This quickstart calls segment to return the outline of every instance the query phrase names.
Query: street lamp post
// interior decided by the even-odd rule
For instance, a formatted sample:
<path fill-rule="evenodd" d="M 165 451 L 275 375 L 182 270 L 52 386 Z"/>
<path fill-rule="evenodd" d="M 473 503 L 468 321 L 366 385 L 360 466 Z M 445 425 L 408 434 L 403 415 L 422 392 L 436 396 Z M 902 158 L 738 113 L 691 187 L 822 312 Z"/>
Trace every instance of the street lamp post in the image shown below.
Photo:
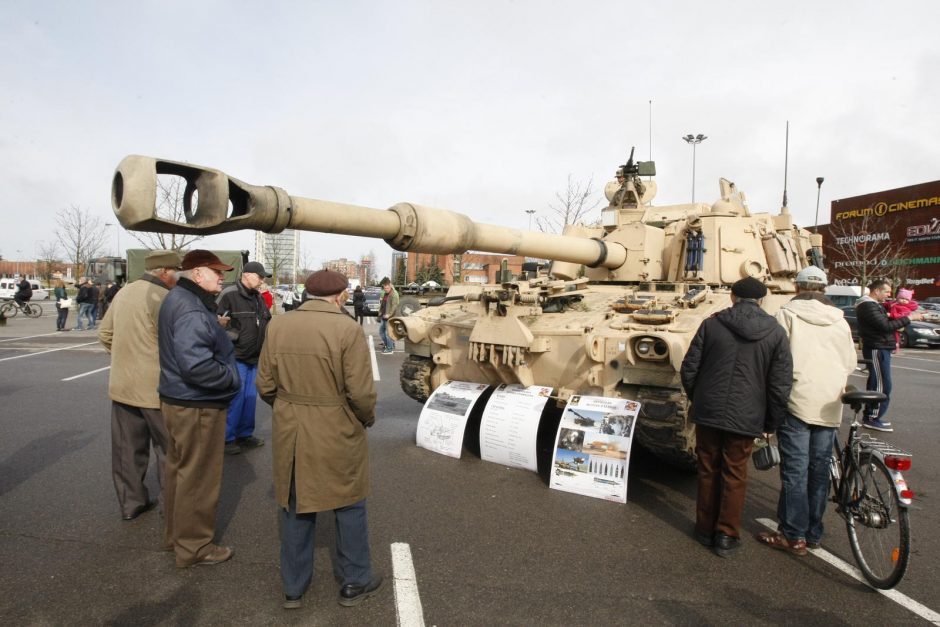
<path fill-rule="evenodd" d="M 116 257 L 122 257 L 120 247 L 120 223 L 105 223 L 105 226 L 114 226 L 116 229 L 116 242 L 117 248 Z"/>
<path fill-rule="evenodd" d="M 531 232 L 531 227 L 532 217 L 536 210 L 530 210 L 525 210 L 525 211 L 528 215 L 529 214 L 528 228 Z"/>
<path fill-rule="evenodd" d="M 816 180 L 818 188 L 817 193 L 816 214 L 814 222 L 814 232 L 818 234 L 818 219 L 820 196 L 821 190 L 821 186 L 824 181 L 824 177 L 817 177 Z"/>
<path fill-rule="evenodd" d="M 692 135 L 693 134 L 688 134 L 681 139 L 692 145 L 693 149 L 693 158 L 692 181 L 692 203 L 694 203 L 695 193 L 695 178 L 696 156 L 696 146 L 708 138 L 702 134 Z"/>
<path fill-rule="evenodd" d="M 18 278 L 20 274 L 19 261 L 22 252 L 20 249 L 16 249 L 17 257 L 15 264 L 15 273 Z"/>

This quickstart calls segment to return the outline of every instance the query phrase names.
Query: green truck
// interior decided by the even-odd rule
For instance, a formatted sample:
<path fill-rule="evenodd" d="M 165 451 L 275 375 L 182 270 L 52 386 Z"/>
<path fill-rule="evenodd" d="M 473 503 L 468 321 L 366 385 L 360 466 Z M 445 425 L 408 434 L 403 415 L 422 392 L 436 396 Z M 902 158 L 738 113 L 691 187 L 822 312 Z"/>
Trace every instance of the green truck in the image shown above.
<path fill-rule="evenodd" d="M 249 253 L 245 250 L 214 250 L 212 252 L 225 264 L 233 266 L 233 270 L 224 273 L 224 284 L 232 284 L 238 279 L 247 260 Z M 127 249 L 127 277 L 129 282 L 140 278 L 144 271 L 144 260 L 151 250 L 147 249 Z"/>

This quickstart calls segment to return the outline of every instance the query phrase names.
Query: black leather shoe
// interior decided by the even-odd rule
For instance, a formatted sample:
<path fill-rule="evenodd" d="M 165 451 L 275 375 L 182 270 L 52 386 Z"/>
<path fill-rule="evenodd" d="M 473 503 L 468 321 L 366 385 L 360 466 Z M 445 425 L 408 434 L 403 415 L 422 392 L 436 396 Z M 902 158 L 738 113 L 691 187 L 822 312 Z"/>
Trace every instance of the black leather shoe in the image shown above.
<path fill-rule="evenodd" d="M 137 506 L 128 514 L 121 517 L 125 521 L 130 521 L 135 519 L 142 514 L 152 509 L 156 506 L 157 502 L 158 501 L 152 500 L 144 504 Z"/>
<path fill-rule="evenodd" d="M 739 538 L 729 536 L 718 532 L 715 537 L 715 542 L 713 550 L 717 556 L 724 557 L 729 557 L 741 549 L 741 543 Z"/>
<path fill-rule="evenodd" d="M 715 543 L 714 538 L 714 534 L 710 533 L 707 533 L 696 528 L 694 532 L 695 539 L 704 546 L 709 547 L 713 547 Z"/>
<path fill-rule="evenodd" d="M 378 592 L 382 588 L 384 581 L 382 576 L 376 576 L 367 586 L 347 585 L 341 589 L 338 602 L 341 606 L 350 607 L 355 606 Z"/>
<path fill-rule="evenodd" d="M 255 448 L 263 446 L 266 443 L 263 439 L 252 436 L 241 438 L 237 438 L 235 441 L 240 447 Z"/>
<path fill-rule="evenodd" d="M 242 451 L 241 447 L 233 441 L 225 444 L 224 449 L 224 455 L 239 455 Z"/>

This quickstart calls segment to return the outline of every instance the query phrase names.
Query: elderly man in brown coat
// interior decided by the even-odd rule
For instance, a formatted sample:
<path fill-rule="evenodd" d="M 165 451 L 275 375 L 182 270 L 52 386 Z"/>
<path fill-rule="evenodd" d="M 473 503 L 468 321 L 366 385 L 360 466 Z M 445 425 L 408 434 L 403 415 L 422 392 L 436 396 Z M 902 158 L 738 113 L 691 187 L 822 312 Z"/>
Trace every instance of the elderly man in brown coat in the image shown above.
<path fill-rule="evenodd" d="M 376 395 L 373 384 L 370 357 L 362 328 L 345 310 L 348 280 L 337 272 L 322 270 L 309 275 L 305 285 L 311 298 L 292 311 L 271 321 L 260 357 L 256 382 L 260 397 L 273 406 L 272 428 L 275 493 L 281 516 L 281 571 L 286 609 L 297 608 L 313 577 L 314 540 L 317 512 L 332 510 L 335 518 L 338 575 L 343 579 L 338 601 L 343 606 L 354 606 L 379 591 L 383 578 L 372 574 L 365 500 L 369 491 L 369 463 L 366 429 L 374 423 Z"/>

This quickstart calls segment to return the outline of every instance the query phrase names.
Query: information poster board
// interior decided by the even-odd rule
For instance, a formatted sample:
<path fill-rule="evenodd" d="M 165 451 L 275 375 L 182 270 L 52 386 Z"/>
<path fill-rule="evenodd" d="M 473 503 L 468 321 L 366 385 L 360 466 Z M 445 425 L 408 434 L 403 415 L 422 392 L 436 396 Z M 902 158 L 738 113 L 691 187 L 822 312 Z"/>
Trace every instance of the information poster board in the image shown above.
<path fill-rule="evenodd" d="M 550 488 L 622 503 L 626 503 L 629 458 L 636 421 L 640 406 L 638 402 L 626 399 L 575 395 L 571 397 L 560 421 L 551 468 Z"/>
<path fill-rule="evenodd" d="M 525 387 L 519 384 L 501 384 L 491 395 L 481 419 L 480 432 L 480 452 L 483 460 L 537 472 L 536 449 L 536 440 L 541 414 L 552 390 L 550 387 L 538 386 Z"/>
<path fill-rule="evenodd" d="M 460 457 L 467 420 L 474 403 L 489 386 L 485 384 L 455 381 L 450 381 L 439 387 L 433 392 L 423 408 L 419 417 L 416 438 L 416 445 L 432 451 L 456 458 Z"/>

